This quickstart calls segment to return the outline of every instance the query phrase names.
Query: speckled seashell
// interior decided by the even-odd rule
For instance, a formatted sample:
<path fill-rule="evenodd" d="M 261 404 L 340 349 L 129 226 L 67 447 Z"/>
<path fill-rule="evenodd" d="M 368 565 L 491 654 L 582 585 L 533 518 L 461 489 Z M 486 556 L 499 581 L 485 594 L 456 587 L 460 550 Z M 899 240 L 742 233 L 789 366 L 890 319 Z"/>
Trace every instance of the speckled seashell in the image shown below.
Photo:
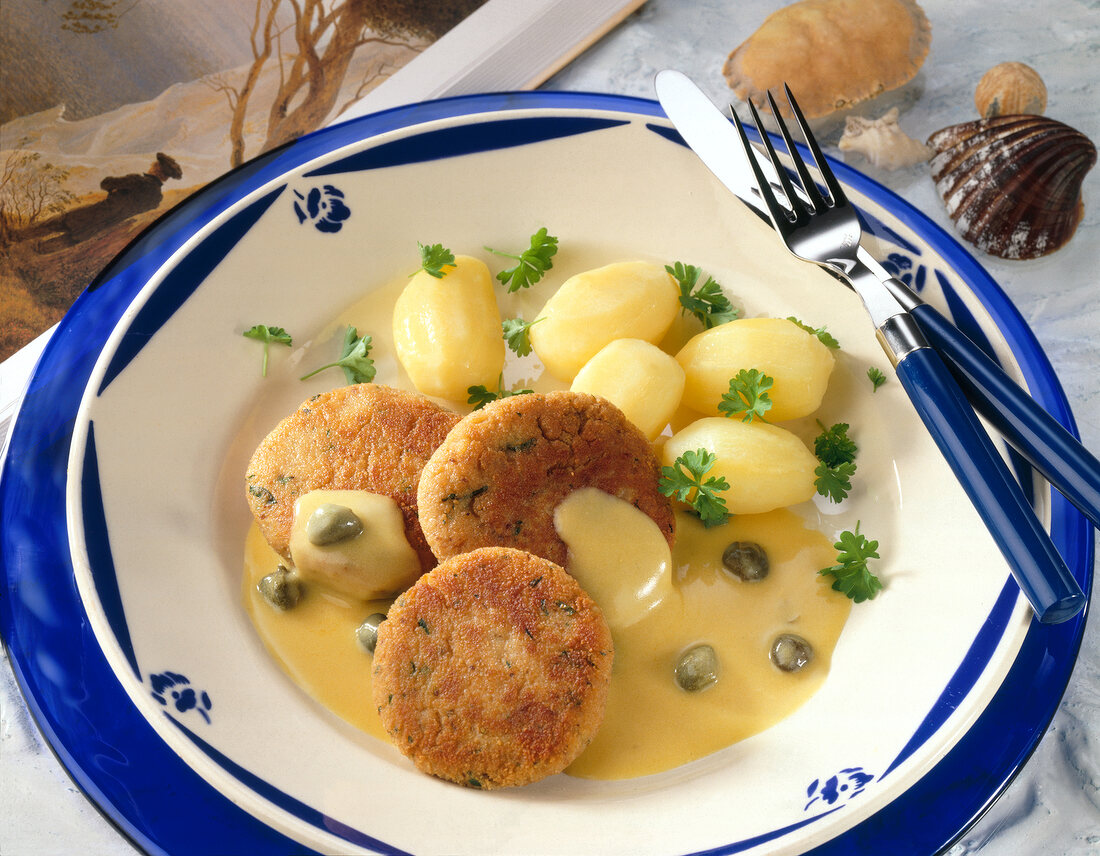
<path fill-rule="evenodd" d="M 982 118 L 1014 114 L 1042 114 L 1046 106 L 1047 93 L 1045 85 L 1037 72 L 1028 65 L 1017 62 L 1005 62 L 990 68 L 981 78 L 975 90 L 975 107 Z"/>
<path fill-rule="evenodd" d="M 1083 213 L 1080 190 L 1085 175 L 1097 161 L 1097 149 L 1085 135 L 1056 120 L 1036 115 L 1011 115 L 973 121 L 948 127 L 932 135 L 927 142 L 937 151 L 930 162 L 931 173 L 951 217 L 962 236 L 983 251 L 1005 259 L 1029 259 L 1047 255 L 1065 244 L 1072 236 Z"/>
<path fill-rule="evenodd" d="M 729 55 L 722 72 L 738 97 L 765 108 L 767 91 L 788 83 L 807 119 L 819 118 L 903 85 L 917 74 L 929 50 L 932 32 L 927 17 L 915 0 L 801 0 L 772 13 L 755 32 Z"/>

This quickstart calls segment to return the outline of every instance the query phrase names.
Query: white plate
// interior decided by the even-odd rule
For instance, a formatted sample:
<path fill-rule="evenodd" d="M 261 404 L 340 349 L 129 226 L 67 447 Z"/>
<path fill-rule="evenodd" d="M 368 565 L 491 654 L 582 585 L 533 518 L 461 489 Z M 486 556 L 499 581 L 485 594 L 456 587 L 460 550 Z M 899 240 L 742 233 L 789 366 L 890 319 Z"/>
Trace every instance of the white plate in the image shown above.
<path fill-rule="evenodd" d="M 1 496 L 5 505 L 4 574 L 22 594 L 0 617 L 14 663 L 36 716 L 78 780 L 129 834 L 150 851 L 188 852 L 199 840 L 240 841 L 249 852 L 598 853 L 799 852 L 870 845 L 870 852 L 927 852 L 946 845 L 994 798 L 1042 734 L 1074 661 L 1084 617 L 1048 628 L 1034 622 L 1003 561 L 895 382 L 871 395 L 867 365 L 886 367 L 856 298 L 780 250 L 769 230 L 714 181 L 647 100 L 547 93 L 455 99 L 364 118 L 304 139 L 200 193 L 129 252 L 79 301 L 50 346 L 14 431 Z M 638 256 L 703 266 L 754 315 L 796 315 L 825 326 L 845 345 L 827 420 L 843 419 L 860 428 L 861 456 L 857 490 L 839 510 L 813 505 L 803 513 L 830 534 L 859 520 L 880 541 L 885 590 L 875 601 L 855 606 L 823 688 L 799 711 L 766 732 L 680 769 L 635 780 L 604 782 L 558 776 L 519 790 L 479 793 L 422 776 L 393 748 L 351 728 L 304 695 L 270 658 L 241 607 L 240 575 L 248 519 L 240 482 L 248 456 L 261 437 L 308 395 L 341 381 L 297 381 L 307 368 L 330 360 L 342 328 L 336 319 L 368 291 L 408 275 L 418 240 L 478 255 L 482 246 L 518 246 L 541 224 L 561 239 L 554 275 Z M 1006 368 L 1057 414 L 1066 408 L 1043 356 L 1009 303 L 964 250 L 905 204 L 858 173 L 836 166 L 869 225 L 870 249 L 961 327 L 985 338 Z M 1040 513 L 1079 579 L 1091 573 L 1091 531 L 1043 484 L 1037 494 Z M 255 323 L 284 325 L 295 334 L 295 349 L 274 352 L 268 378 L 259 377 L 258 348 L 239 334 Z M 86 616 L 91 632 L 44 619 L 27 583 L 68 575 L 51 560 L 63 555 L 76 582 L 40 596 L 55 612 Z M 175 827 L 214 812 L 214 830 L 170 830 L 154 811 L 167 801 L 143 788 L 159 774 L 178 792 L 171 813 Z M 42 554 L 28 555 L 32 534 L 25 491 L 52 527 Z M 36 621 L 58 647 L 92 641 L 93 652 L 52 657 L 28 635 Z M 991 716 L 1012 736 L 1000 753 L 982 762 L 975 742 L 995 733 Z M 1037 702 L 1022 671 L 1035 656 L 1053 658 Z M 67 681 L 109 698 L 80 706 L 52 688 Z M 99 740 L 129 761 L 106 776 Z M 401 382 L 394 362 L 380 360 L 379 382 Z M 72 718 L 81 709 L 95 737 L 74 733 Z M 339 202 L 328 214 L 309 208 L 310 196 Z M 87 379 L 60 392 L 62 375 Z M 955 802 L 945 809 L 943 783 L 954 789 Z"/>

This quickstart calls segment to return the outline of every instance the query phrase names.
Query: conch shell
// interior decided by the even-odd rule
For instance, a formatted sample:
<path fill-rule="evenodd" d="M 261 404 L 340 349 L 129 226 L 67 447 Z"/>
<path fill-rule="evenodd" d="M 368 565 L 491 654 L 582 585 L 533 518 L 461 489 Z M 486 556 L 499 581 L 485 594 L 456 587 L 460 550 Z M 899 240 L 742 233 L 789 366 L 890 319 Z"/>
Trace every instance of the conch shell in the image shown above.
<path fill-rule="evenodd" d="M 915 77 L 929 50 L 932 28 L 920 6 L 913 0 L 801 0 L 772 13 L 754 33 L 730 54 L 722 70 L 728 83 L 738 97 L 764 108 L 766 91 L 788 83 L 807 119 L 819 118 L 898 87 Z"/>
<path fill-rule="evenodd" d="M 898 124 L 899 110 L 895 106 L 878 119 L 872 120 L 857 116 L 847 117 L 843 134 L 838 142 L 838 148 L 843 151 L 849 151 L 861 154 L 877 167 L 892 170 L 927 161 L 933 154 L 932 148 L 904 133 Z"/>
<path fill-rule="evenodd" d="M 1036 115 L 1009 115 L 967 122 L 942 129 L 931 136 L 927 143 L 937 151 L 930 163 L 931 173 L 949 214 L 962 236 L 981 250 L 1005 259 L 1032 259 L 1054 252 L 1071 238 L 1084 211 L 1079 191 L 1085 175 L 1097 161 L 1097 149 L 1085 135 L 1056 120 Z"/>

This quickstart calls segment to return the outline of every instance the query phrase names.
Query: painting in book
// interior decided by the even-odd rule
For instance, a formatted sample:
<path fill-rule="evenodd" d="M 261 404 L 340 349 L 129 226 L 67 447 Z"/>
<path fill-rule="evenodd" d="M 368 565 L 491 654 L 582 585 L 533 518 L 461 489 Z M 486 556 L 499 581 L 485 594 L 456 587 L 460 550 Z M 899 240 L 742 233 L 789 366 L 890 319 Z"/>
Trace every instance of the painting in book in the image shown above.
<path fill-rule="evenodd" d="M 77 296 L 135 236 L 178 202 L 227 171 L 331 122 L 485 2 L 481 0 L 2 0 L 0 8 L 0 202 L 0 361 L 58 321 Z"/>

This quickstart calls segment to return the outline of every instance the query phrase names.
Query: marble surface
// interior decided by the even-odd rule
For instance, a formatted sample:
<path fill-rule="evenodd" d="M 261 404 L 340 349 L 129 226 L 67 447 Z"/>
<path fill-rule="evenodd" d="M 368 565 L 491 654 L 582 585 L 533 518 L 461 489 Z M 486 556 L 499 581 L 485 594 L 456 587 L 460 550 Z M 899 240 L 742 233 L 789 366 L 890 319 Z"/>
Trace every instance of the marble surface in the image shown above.
<path fill-rule="evenodd" d="M 903 130 L 921 139 L 939 128 L 976 117 L 971 93 L 985 69 L 1006 59 L 1025 62 L 1041 72 L 1049 91 L 1047 114 L 1074 126 L 1095 141 L 1100 139 L 1100 4 L 1093 0 L 1056 0 L 1023 6 L 1003 0 L 925 0 L 923 5 L 932 23 L 932 48 L 920 74 L 901 99 Z M 948 851 L 950 856 L 979 853 L 1000 856 L 1086 856 L 1100 851 L 1100 631 L 1093 616 L 1086 629 L 1080 658 L 1058 712 L 1030 761 L 992 809 Z M 720 71 L 726 55 L 743 40 L 781 3 L 757 0 L 649 0 L 641 10 L 550 80 L 544 88 L 603 92 L 652 97 L 652 75 L 661 68 L 676 67 L 694 77 L 718 104 L 731 98 Z M 1094 170 L 1084 184 L 1085 216 L 1072 243 L 1054 255 L 1038 261 L 1008 263 L 975 253 L 1019 308 L 1059 374 L 1086 447 L 1100 451 L 1100 372 L 1096 372 L 1100 251 L 1100 170 Z M 72 784 L 31 722 L 5 657 L 0 664 L 0 855 L 7 856 L 84 853 L 112 856 L 137 852 Z M 924 166 L 889 172 L 874 168 L 859 156 L 841 156 L 951 230 L 951 225 Z M 823 140 L 835 144 L 838 128 Z"/>

